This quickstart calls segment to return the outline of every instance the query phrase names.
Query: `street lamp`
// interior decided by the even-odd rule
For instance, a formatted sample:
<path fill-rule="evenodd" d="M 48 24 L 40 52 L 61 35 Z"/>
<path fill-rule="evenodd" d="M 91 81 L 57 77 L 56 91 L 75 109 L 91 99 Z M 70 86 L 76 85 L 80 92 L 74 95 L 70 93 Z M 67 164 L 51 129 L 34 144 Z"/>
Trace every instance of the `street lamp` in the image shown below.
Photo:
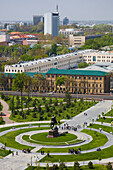
<path fill-rule="evenodd" d="M 24 111 L 24 125 L 25 123 L 25 109 Z M 24 105 L 25 108 L 26 103 L 22 104 Z"/>
<path fill-rule="evenodd" d="M 77 77 L 77 101 L 78 99 L 78 75 Z"/>

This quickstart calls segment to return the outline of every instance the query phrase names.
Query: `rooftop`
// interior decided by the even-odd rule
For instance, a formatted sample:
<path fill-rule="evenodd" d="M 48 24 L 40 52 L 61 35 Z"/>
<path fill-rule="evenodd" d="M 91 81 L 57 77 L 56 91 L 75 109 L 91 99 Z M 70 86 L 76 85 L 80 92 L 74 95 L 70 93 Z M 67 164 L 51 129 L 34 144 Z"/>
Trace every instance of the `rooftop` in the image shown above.
<path fill-rule="evenodd" d="M 69 57 L 67 56 L 72 56 L 85 53 L 93 50 L 89 49 L 87 50 L 81 50 L 76 52 L 70 53 L 65 54 L 52 57 L 50 57 L 42 59 L 32 61 L 20 63 L 20 64 L 9 65 L 9 67 L 22 67 L 36 65 L 40 62 L 42 63 L 52 61 L 54 61 L 52 60 L 57 61 L 59 59 Z"/>
<path fill-rule="evenodd" d="M 57 69 L 52 68 L 45 74 L 55 74 L 70 75 L 82 75 L 86 76 L 84 75 L 93 76 L 105 76 L 107 73 L 108 75 L 108 73 L 104 71 L 90 70 L 71 70 Z"/>

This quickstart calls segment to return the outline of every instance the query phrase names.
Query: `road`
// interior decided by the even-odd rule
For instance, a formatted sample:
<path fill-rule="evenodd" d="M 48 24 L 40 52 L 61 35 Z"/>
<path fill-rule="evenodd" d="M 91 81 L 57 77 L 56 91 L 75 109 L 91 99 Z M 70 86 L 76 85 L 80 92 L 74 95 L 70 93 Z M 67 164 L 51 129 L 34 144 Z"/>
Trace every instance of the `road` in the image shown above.
<path fill-rule="evenodd" d="M 107 100 L 113 100 L 113 95 L 110 95 L 109 93 L 107 94 L 103 94 L 99 95 L 98 93 L 98 95 L 88 94 L 77 94 L 79 95 L 75 94 L 71 94 L 72 96 L 72 98 L 78 98 L 76 97 L 80 98 L 84 98 L 93 99 L 91 98 L 97 99 L 104 100 L 102 99 Z M 65 96 L 65 94 L 63 93 L 55 93 L 52 95 L 48 95 L 50 94 L 46 93 L 32 92 L 31 96 L 44 97 L 42 96 L 47 97 L 51 97 L 49 96 L 53 97 L 57 97 L 64 98 Z M 3 92 L 5 95 L 9 95 L 10 94 L 15 96 L 20 95 L 20 92 L 11 91 L 0 91 L 1 92 Z M 27 96 L 27 93 L 23 92 L 23 96 Z"/>

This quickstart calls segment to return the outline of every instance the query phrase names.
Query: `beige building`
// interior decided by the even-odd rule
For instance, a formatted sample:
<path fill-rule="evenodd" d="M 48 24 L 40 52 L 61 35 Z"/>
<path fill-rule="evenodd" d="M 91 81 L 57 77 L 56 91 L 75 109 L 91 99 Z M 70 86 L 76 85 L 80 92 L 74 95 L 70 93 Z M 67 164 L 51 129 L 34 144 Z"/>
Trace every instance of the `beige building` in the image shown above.
<path fill-rule="evenodd" d="M 91 64 L 89 63 L 91 63 L 95 64 L 93 63 L 100 62 L 106 62 L 113 63 L 113 51 L 108 52 L 110 51 L 101 51 L 93 50 L 88 52 L 87 52 L 83 54 L 84 62 Z"/>
<path fill-rule="evenodd" d="M 85 36 L 79 36 L 69 35 L 69 46 L 81 46 L 85 44 Z"/>
<path fill-rule="evenodd" d="M 109 93 L 110 91 L 110 80 L 107 76 L 108 73 L 102 71 L 90 70 L 66 70 L 54 69 L 50 69 L 46 74 L 46 79 L 49 83 L 48 88 L 49 86 L 49 91 L 60 92 L 65 92 L 67 91 L 71 93 L 88 94 L 92 94 Z M 63 77 L 61 76 L 65 76 L 65 80 L 67 80 L 61 85 L 60 86 L 56 84 L 56 81 L 58 77 Z"/>
<path fill-rule="evenodd" d="M 96 35 L 91 35 L 83 36 L 69 35 L 69 46 L 81 46 L 85 44 L 85 40 L 86 41 L 90 39 L 100 38 L 104 35 L 102 34 L 98 34 Z"/>

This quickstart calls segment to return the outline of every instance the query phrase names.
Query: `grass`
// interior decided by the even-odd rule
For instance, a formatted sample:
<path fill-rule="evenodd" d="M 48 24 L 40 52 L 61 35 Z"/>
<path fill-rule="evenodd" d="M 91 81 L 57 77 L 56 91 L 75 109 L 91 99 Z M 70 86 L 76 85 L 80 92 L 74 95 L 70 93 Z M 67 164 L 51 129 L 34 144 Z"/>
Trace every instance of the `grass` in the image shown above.
<path fill-rule="evenodd" d="M 99 158 L 103 159 L 105 158 L 109 158 L 113 156 L 113 145 L 109 147 L 100 151 L 91 152 L 77 155 L 72 155 L 74 154 L 70 155 L 52 155 L 44 157 L 40 162 L 59 162 L 59 158 L 61 162 L 72 162 L 76 160 L 77 161 L 81 161 L 94 160 Z"/>
<path fill-rule="evenodd" d="M 12 127 L 18 128 L 23 127 L 29 127 L 31 124 L 26 124 L 24 125 L 23 123 L 22 125 L 18 125 L 14 126 L 16 125 L 7 127 L 0 128 L 0 132 L 1 132 L 8 130 L 13 128 Z M 32 124 L 34 126 L 46 125 L 50 125 L 50 123 L 37 123 L 39 124 L 35 123 L 37 124 Z"/>
<path fill-rule="evenodd" d="M 22 139 L 27 141 L 27 142 L 39 144 L 46 145 L 63 145 L 74 144 L 82 141 L 83 140 L 78 140 L 76 139 L 70 142 L 65 142 L 67 143 L 63 142 L 58 142 L 60 143 L 56 142 L 58 143 L 54 142 L 53 143 L 51 142 L 46 143 L 44 142 L 36 141 L 30 140 L 29 135 L 24 135 L 23 134 Z"/>
<path fill-rule="evenodd" d="M 16 149 L 20 149 L 21 150 L 25 148 L 28 149 L 28 148 L 33 149 L 34 147 L 23 145 L 15 141 L 15 137 L 20 134 L 23 133 L 31 131 L 39 130 L 48 129 L 50 128 L 44 127 L 39 127 L 37 128 L 31 128 L 25 129 L 17 130 L 10 132 L 9 132 L 6 134 L 0 137 L 0 142 L 4 144 L 5 144 L 5 142 L 7 147 L 11 147 Z"/>
<path fill-rule="evenodd" d="M 35 99 L 36 101 L 36 105 L 37 107 L 40 103 L 40 105 L 45 105 L 45 103 L 49 104 L 50 102 L 50 98 L 51 100 L 51 104 L 53 104 L 56 100 L 56 98 L 46 97 L 45 98 L 45 102 L 42 97 L 30 97 L 29 106 L 29 107 L 33 107 Z M 14 105 L 15 109 L 21 109 L 21 97 L 20 96 L 16 97 L 18 96 L 14 96 Z M 24 96 L 23 97 L 23 103 L 26 103 L 24 107 L 23 105 L 23 108 L 27 108 L 28 106 L 28 97 Z M 10 107 L 11 101 L 11 100 L 13 96 L 7 96 L 7 99 L 9 100 L 6 101 Z M 57 99 L 59 103 L 64 100 L 61 98 L 57 98 Z M 19 99 L 20 100 L 17 99 L 18 97 Z"/>
<path fill-rule="evenodd" d="M 83 132 L 91 136 L 92 136 L 93 139 L 90 143 L 86 144 L 80 146 L 81 150 L 83 151 L 84 150 L 88 150 L 102 146 L 108 141 L 107 137 L 103 134 L 101 134 L 101 133 L 90 130 L 85 129 L 81 132 Z M 39 150 L 38 152 L 41 152 L 42 149 L 45 153 L 46 152 L 50 151 L 52 153 L 56 153 L 54 152 L 59 153 L 57 152 L 62 153 L 60 152 L 64 153 L 69 151 L 69 149 L 74 149 L 76 150 L 80 147 L 70 147 L 68 148 L 44 148 Z"/>
<path fill-rule="evenodd" d="M 70 118 L 75 116 L 86 110 L 96 104 L 97 102 L 92 101 L 88 102 L 86 101 L 80 102 L 80 101 L 78 102 L 72 102 L 70 106 L 68 108 L 66 104 L 62 104 L 57 106 L 49 106 L 48 109 L 46 107 L 36 108 L 36 110 L 32 109 L 31 109 L 28 114 L 28 111 L 26 110 L 24 111 L 26 116 L 26 117 L 25 121 L 27 122 L 31 121 L 48 120 L 50 120 L 52 116 L 52 115 L 56 115 L 57 116 L 57 120 L 66 119 L 70 119 Z M 10 119 L 11 119 L 15 121 L 22 122 L 24 121 L 24 114 L 23 114 L 19 111 L 17 111 L 14 116 L 14 114 L 13 113 L 13 117 L 11 113 Z"/>
<path fill-rule="evenodd" d="M 104 165 L 93 165 L 93 169 L 96 170 L 104 170 L 102 169 L 107 170 L 106 166 Z M 92 170 L 87 167 L 89 166 L 80 166 L 80 170 Z M 37 167 L 29 167 L 24 170 L 37 170 Z M 74 167 L 65 167 L 67 168 L 63 168 L 63 170 L 74 170 Z M 39 166 L 40 170 L 47 170 L 47 168 L 45 167 L 40 167 Z M 59 166 L 57 169 L 58 170 L 60 170 Z M 54 170 L 52 169 L 50 168 L 50 170 Z"/>
<path fill-rule="evenodd" d="M 102 128 L 104 132 L 105 131 L 109 133 L 113 131 L 112 127 L 102 125 L 94 124 L 90 124 L 92 125 L 88 127 L 96 129 Z"/>
<path fill-rule="evenodd" d="M 73 134 L 67 133 L 68 134 L 63 134 L 58 137 L 54 138 L 47 138 L 48 134 L 48 132 L 44 133 L 39 133 L 31 136 L 31 139 L 43 142 L 65 142 L 77 139 L 77 136 Z"/>
<path fill-rule="evenodd" d="M 10 154 L 12 152 L 9 150 L 1 150 L 0 148 L 0 158 L 4 157 Z"/>
<path fill-rule="evenodd" d="M 105 114 L 105 116 L 111 116 L 112 118 L 113 114 L 113 109 L 110 110 L 110 111 Z"/>
<path fill-rule="evenodd" d="M 108 118 L 102 117 L 100 118 L 96 121 L 101 122 L 111 123 L 113 120 L 113 118 Z"/>
<path fill-rule="evenodd" d="M 72 144 L 79 142 L 81 140 L 77 140 L 77 136 L 74 135 L 69 133 L 68 134 L 64 134 L 58 137 L 54 138 L 47 138 L 48 134 L 48 132 L 44 133 L 39 133 L 31 136 L 31 138 L 30 140 L 29 135 L 24 135 L 22 138 L 27 141 L 32 143 L 36 143 L 46 145 L 67 145 L 71 143 Z"/>

